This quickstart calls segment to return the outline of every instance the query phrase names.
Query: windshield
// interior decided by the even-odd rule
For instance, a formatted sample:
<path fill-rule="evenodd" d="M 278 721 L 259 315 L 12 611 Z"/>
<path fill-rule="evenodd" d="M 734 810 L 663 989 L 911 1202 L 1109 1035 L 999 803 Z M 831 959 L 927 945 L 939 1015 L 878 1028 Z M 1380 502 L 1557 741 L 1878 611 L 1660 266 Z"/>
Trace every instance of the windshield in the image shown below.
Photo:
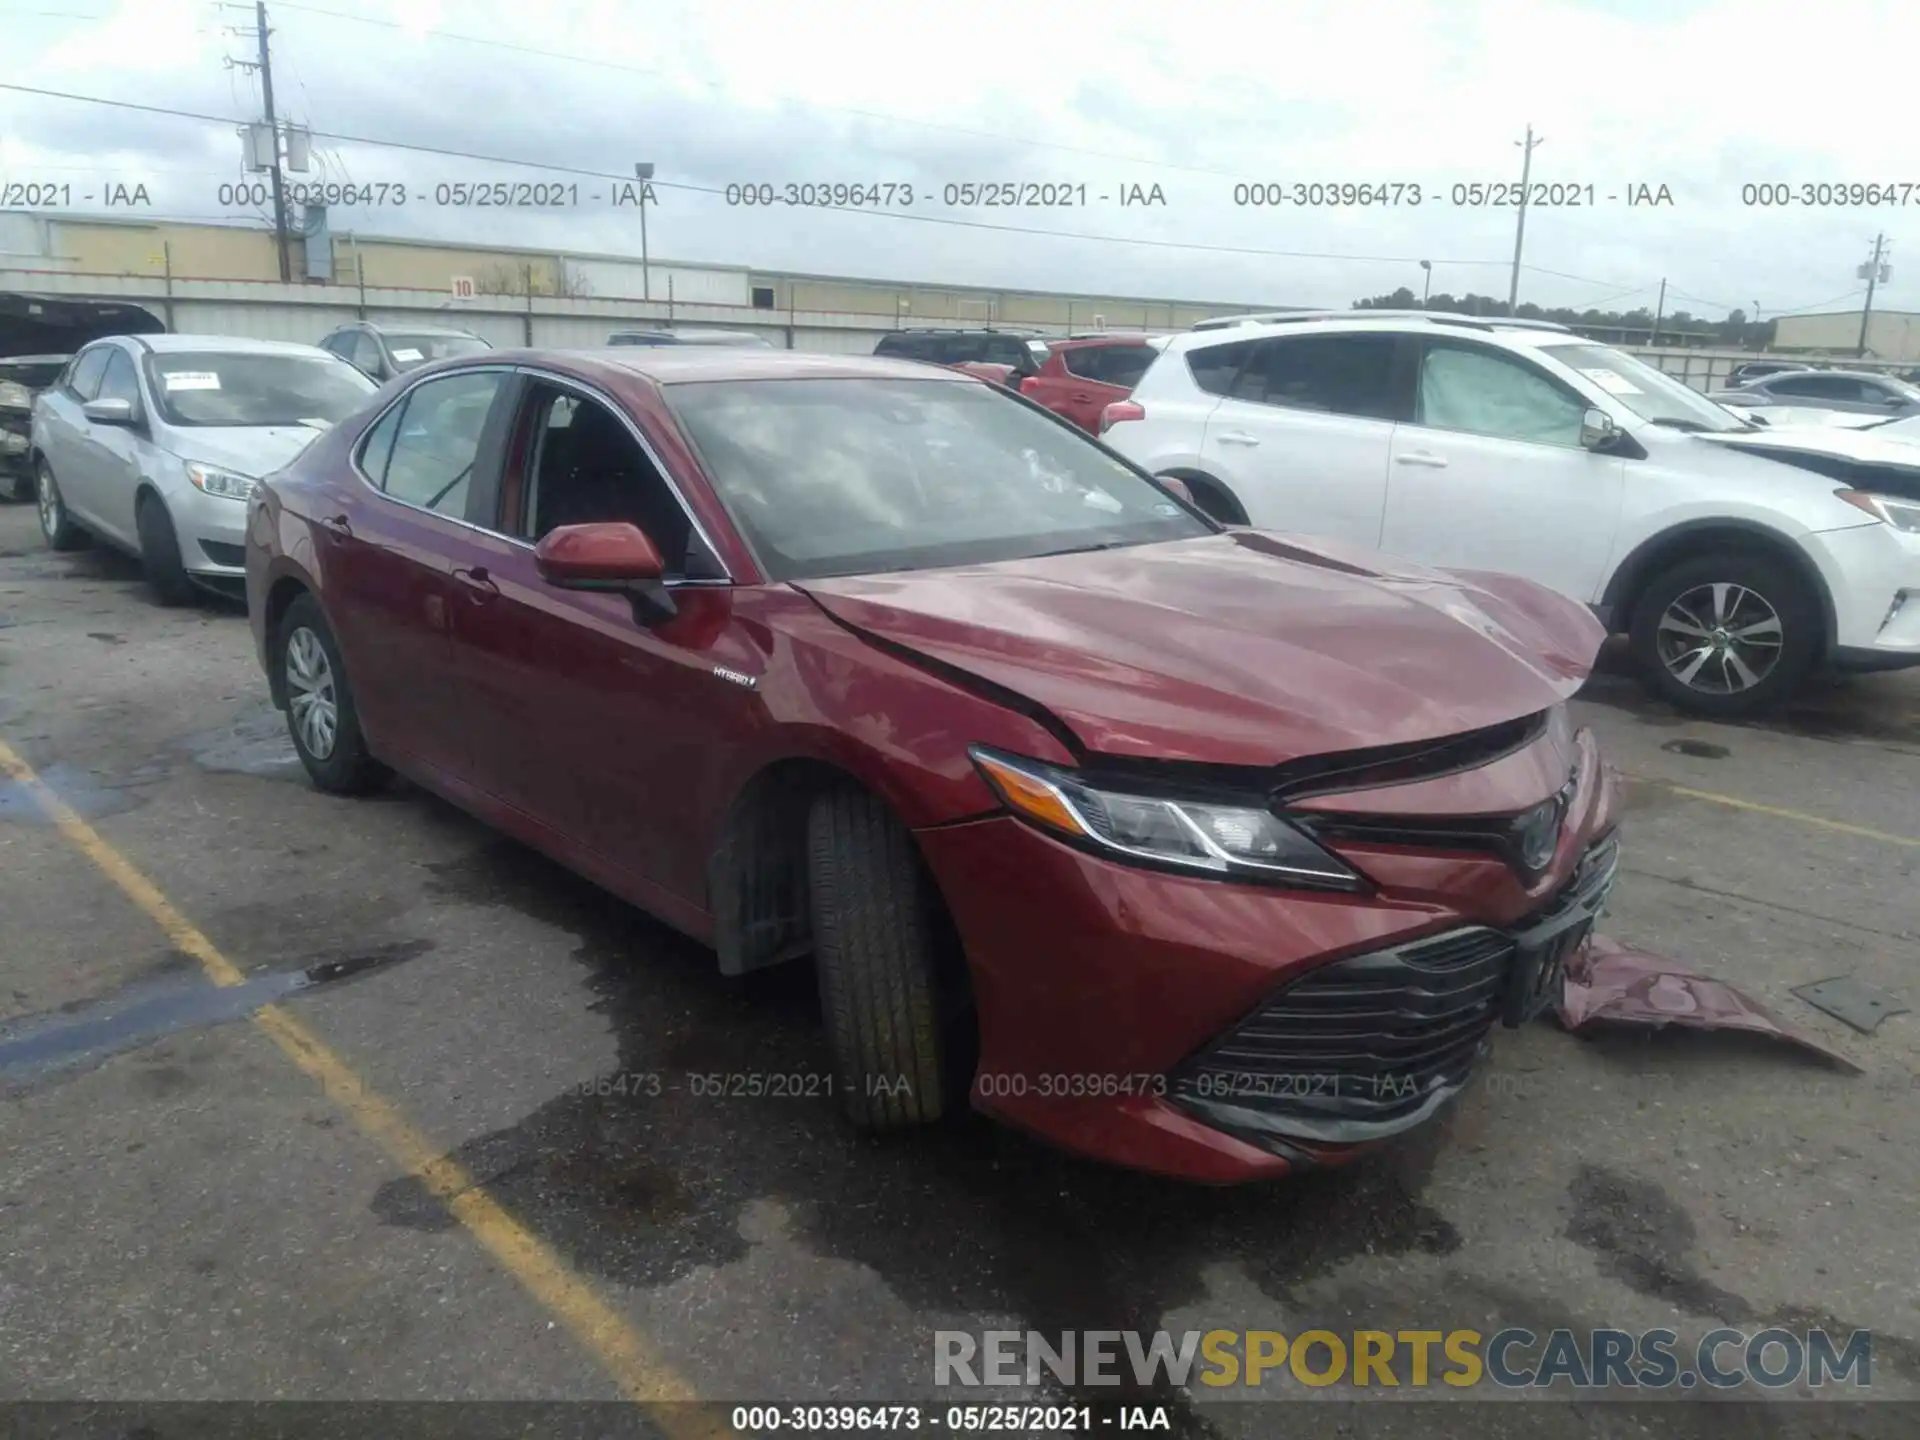
<path fill-rule="evenodd" d="M 1057 552 L 1187 538 L 1210 532 L 1211 527 L 1088 439 L 996 391 L 966 382 L 843 379 L 700 383 L 668 387 L 667 398 L 694 442 L 723 501 L 773 579 L 796 579 L 998 561 Z"/>
<path fill-rule="evenodd" d="M 1668 375 L 1633 356 L 1611 347 L 1587 343 L 1543 345 L 1540 351 L 1577 372 L 1645 420 L 1715 433 L 1744 431 L 1753 428 L 1721 406 Z"/>
<path fill-rule="evenodd" d="M 355 412 L 378 387 L 350 364 L 331 356 L 242 352 L 167 352 L 147 356 L 149 384 L 163 418 L 175 426 L 229 426 L 330 425 Z"/>
<path fill-rule="evenodd" d="M 487 342 L 477 337 L 460 335 L 387 333 L 384 338 L 395 369 L 401 371 L 410 370 L 430 361 L 485 352 L 492 348 Z"/>

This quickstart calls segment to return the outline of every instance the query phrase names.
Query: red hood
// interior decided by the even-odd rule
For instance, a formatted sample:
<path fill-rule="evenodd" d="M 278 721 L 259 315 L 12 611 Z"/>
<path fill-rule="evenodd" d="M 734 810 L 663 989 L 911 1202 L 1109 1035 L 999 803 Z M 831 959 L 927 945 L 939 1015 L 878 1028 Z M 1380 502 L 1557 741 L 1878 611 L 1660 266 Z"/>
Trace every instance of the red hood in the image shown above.
<path fill-rule="evenodd" d="M 1262 766 L 1310 755 L 1439 738 L 1544 710 L 1575 692 L 1588 673 L 1605 632 L 1583 606 L 1517 577 L 1439 572 L 1302 537 L 1244 530 L 1188 541 L 943 570 L 807 581 L 799 586 L 844 623 L 1018 693 L 1054 713 L 1093 751 L 1115 755 Z"/>

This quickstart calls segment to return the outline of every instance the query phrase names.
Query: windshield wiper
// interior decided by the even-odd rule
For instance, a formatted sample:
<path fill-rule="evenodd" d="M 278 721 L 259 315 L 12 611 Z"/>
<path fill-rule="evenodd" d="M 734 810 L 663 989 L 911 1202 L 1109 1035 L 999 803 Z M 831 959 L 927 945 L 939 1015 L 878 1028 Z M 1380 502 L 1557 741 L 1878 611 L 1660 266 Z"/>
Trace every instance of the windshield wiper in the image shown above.
<path fill-rule="evenodd" d="M 1113 540 L 1080 545 L 1042 552 L 1027 558 L 1045 558 L 1130 547 L 1138 542 L 1127 540 Z"/>

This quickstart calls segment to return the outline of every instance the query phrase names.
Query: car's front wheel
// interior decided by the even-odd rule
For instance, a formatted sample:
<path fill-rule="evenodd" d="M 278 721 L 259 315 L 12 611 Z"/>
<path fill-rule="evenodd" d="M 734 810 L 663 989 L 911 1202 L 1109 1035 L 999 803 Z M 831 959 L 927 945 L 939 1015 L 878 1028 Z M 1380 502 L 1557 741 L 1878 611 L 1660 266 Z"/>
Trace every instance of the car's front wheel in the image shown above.
<path fill-rule="evenodd" d="M 359 723 L 355 703 L 334 637 L 315 599 L 302 594 L 289 606 L 279 628 L 276 655 L 284 687 L 289 733 L 303 765 L 317 789 L 336 794 L 358 794 L 373 790 L 385 781 L 390 772 L 369 753 Z"/>
<path fill-rule="evenodd" d="M 1640 596 L 1631 620 L 1630 645 L 1639 669 L 1652 688 L 1682 709 L 1717 718 L 1738 718 L 1762 712 L 1790 696 L 1803 681 L 1820 651 L 1821 607 L 1809 584 L 1785 561 L 1765 555 L 1728 550 L 1684 561 L 1655 576 Z"/>
<path fill-rule="evenodd" d="M 809 811 L 809 892 L 821 1004 L 836 1064 L 843 1109 L 857 1127 L 874 1131 L 895 1130 L 938 1120 L 946 1108 L 948 1084 L 937 955 L 941 932 L 940 902 L 909 833 L 876 797 L 850 787 L 822 794 Z"/>
<path fill-rule="evenodd" d="M 164 606 L 184 606 L 195 598 L 195 590 L 184 564 L 176 530 L 164 503 L 152 492 L 141 494 L 136 507 L 136 526 L 145 578 L 157 601 Z"/>
<path fill-rule="evenodd" d="M 82 548 L 89 542 L 86 532 L 75 523 L 67 511 L 53 472 L 45 460 L 41 459 L 37 463 L 35 475 L 35 490 L 41 531 L 49 548 L 55 551 L 70 551 Z"/>

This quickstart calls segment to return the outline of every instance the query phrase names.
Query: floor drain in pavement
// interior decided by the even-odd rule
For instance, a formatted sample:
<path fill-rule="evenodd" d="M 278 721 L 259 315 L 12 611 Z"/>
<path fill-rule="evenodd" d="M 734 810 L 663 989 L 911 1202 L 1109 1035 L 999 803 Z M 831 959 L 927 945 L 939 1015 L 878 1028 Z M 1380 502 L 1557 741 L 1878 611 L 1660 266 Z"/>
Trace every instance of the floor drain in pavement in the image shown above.
<path fill-rule="evenodd" d="M 1728 758 L 1732 751 L 1727 747 L 1708 742 L 1690 739 L 1677 739 L 1665 743 L 1660 747 L 1663 751 L 1692 758 L 1709 759 L 1721 759 Z"/>
<path fill-rule="evenodd" d="M 1863 1033 L 1870 1033 L 1888 1016 L 1909 1012 L 1909 1008 L 1894 995 L 1863 983 L 1850 976 L 1838 976 L 1795 988 L 1791 992 L 1811 1005 Z"/>

